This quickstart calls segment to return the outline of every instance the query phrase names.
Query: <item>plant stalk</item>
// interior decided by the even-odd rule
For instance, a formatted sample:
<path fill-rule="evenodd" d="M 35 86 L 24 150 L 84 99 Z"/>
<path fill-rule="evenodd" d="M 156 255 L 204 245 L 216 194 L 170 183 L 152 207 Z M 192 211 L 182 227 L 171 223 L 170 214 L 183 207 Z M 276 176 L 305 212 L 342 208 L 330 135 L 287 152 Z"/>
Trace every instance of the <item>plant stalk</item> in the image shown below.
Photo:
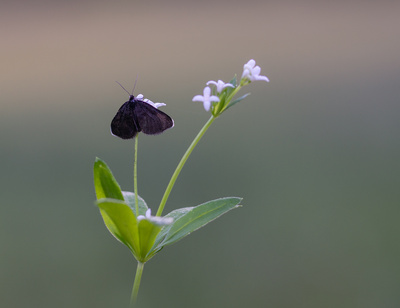
<path fill-rule="evenodd" d="M 176 169 L 173 174 L 167 187 L 164 194 L 159 206 L 156 216 L 161 216 L 162 213 L 168 198 L 175 183 L 184 165 L 195 147 L 210 126 L 216 118 L 215 116 L 211 116 L 210 118 L 199 132 L 190 145 L 181 159 Z"/>
<path fill-rule="evenodd" d="M 138 295 L 139 288 L 143 271 L 144 265 L 145 264 L 139 261 L 138 262 L 134 283 L 131 296 L 131 302 L 130 300 L 131 307 L 134 307 L 136 303 Z"/>
<path fill-rule="evenodd" d="M 138 198 L 138 194 L 137 175 L 137 165 L 138 147 L 138 134 L 135 138 L 135 145 L 134 170 L 134 187 L 135 203 L 136 217 L 139 216 L 139 211 Z"/>

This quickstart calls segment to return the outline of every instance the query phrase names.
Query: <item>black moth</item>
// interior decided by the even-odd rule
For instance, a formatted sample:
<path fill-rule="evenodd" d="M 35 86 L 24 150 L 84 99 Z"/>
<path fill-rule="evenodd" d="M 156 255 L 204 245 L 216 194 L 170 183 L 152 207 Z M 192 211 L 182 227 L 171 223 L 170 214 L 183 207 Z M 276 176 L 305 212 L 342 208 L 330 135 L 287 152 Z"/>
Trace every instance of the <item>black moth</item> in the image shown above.
<path fill-rule="evenodd" d="M 142 100 L 136 98 L 132 95 L 130 95 L 129 100 L 122 105 L 111 122 L 111 133 L 123 139 L 132 139 L 140 132 L 150 135 L 154 135 L 159 134 L 175 125 L 173 121 L 168 115 Z"/>

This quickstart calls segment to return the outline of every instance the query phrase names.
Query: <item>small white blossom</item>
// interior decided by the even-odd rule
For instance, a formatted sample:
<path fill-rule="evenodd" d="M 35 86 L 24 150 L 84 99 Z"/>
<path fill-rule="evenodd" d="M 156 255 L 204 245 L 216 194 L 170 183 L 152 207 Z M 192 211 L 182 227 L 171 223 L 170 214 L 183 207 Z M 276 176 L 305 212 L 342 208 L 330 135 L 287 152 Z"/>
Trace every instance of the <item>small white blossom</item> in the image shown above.
<path fill-rule="evenodd" d="M 203 91 L 203 95 L 197 95 L 194 97 L 193 97 L 192 101 L 199 101 L 203 102 L 203 105 L 206 111 L 209 111 L 211 106 L 211 103 L 214 102 L 219 102 L 219 98 L 217 96 L 211 95 L 211 90 L 209 86 L 205 87 Z"/>
<path fill-rule="evenodd" d="M 261 69 L 260 67 L 255 65 L 256 64 L 255 60 L 251 59 L 249 62 L 244 65 L 243 69 L 242 80 L 243 78 L 247 78 L 251 81 L 263 80 L 267 82 L 269 82 L 269 80 L 266 76 L 262 76 L 260 75 Z"/>
<path fill-rule="evenodd" d="M 235 88 L 234 87 L 231 83 L 225 83 L 221 80 L 218 80 L 218 82 L 214 81 L 212 81 L 212 80 L 207 82 L 207 85 L 212 84 L 214 84 L 216 87 L 218 93 L 220 93 L 222 92 L 224 88 L 229 87 Z"/>
<path fill-rule="evenodd" d="M 139 222 L 142 220 L 148 220 L 148 221 L 157 225 L 167 225 L 172 223 L 173 222 L 173 218 L 171 217 L 167 217 L 151 216 L 151 209 L 148 209 L 146 212 L 145 217 L 144 215 L 140 215 L 137 217 L 137 221 Z"/>
<path fill-rule="evenodd" d="M 158 102 L 155 103 L 150 100 L 151 99 L 143 98 L 145 97 L 141 94 L 139 94 L 135 97 L 138 99 L 143 101 L 156 108 L 163 106 L 167 106 L 165 105 L 167 104 Z"/>
<path fill-rule="evenodd" d="M 163 106 L 167 106 L 165 105 L 167 104 L 158 102 L 155 103 L 151 101 L 148 99 L 144 99 L 143 101 L 151 105 L 156 108 Z"/>

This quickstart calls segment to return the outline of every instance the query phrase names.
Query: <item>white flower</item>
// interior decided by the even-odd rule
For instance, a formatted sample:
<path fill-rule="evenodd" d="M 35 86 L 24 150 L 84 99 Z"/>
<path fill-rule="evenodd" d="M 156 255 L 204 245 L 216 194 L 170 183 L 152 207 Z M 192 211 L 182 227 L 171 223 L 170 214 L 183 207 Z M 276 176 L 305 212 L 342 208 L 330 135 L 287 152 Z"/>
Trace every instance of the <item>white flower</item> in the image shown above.
<path fill-rule="evenodd" d="M 152 223 L 158 225 L 167 225 L 172 223 L 173 222 L 173 218 L 171 217 L 167 217 L 151 216 L 151 209 L 148 209 L 146 212 L 145 216 L 141 215 L 140 214 L 137 218 L 138 223 L 139 222 L 142 220 L 147 220 Z"/>
<path fill-rule="evenodd" d="M 263 80 L 267 82 L 269 82 L 269 79 L 265 76 L 261 76 L 260 73 L 261 69 L 259 66 L 255 66 L 256 62 L 252 58 L 249 62 L 244 65 L 243 69 L 242 80 L 243 78 L 247 78 L 251 81 Z"/>
<path fill-rule="evenodd" d="M 203 105 L 206 111 L 209 111 L 211 106 L 211 103 L 214 102 L 219 102 L 219 98 L 217 96 L 211 95 L 211 90 L 209 86 L 205 87 L 203 91 L 203 95 L 197 95 L 194 97 L 193 97 L 192 101 L 199 101 L 203 102 Z"/>
<path fill-rule="evenodd" d="M 207 85 L 212 84 L 214 84 L 216 87 L 218 93 L 220 93 L 222 92 L 224 88 L 229 87 L 235 88 L 234 87 L 231 83 L 225 83 L 221 80 L 218 80 L 218 82 L 214 81 L 209 81 L 208 80 Z"/>
<path fill-rule="evenodd" d="M 156 108 L 163 106 L 167 106 L 165 105 L 167 104 L 158 102 L 155 103 L 151 101 L 148 99 L 144 99 L 143 101 L 147 103 Z"/>
<path fill-rule="evenodd" d="M 167 104 L 158 102 L 155 103 L 150 100 L 146 98 L 143 98 L 145 97 L 141 94 L 139 94 L 135 97 L 138 99 L 143 101 L 156 108 L 163 106 L 167 106 L 165 105 Z"/>

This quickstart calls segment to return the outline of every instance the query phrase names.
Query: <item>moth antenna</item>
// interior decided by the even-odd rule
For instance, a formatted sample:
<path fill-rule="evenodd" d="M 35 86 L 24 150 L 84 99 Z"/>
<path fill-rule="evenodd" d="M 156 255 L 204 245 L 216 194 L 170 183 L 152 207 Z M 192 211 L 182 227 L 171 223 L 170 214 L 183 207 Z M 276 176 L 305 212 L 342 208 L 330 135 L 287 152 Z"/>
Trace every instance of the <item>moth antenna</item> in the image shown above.
<path fill-rule="evenodd" d="M 117 80 L 116 83 L 118 83 L 123 89 L 124 90 L 129 94 L 127 95 L 133 95 L 129 93 L 122 85 L 123 84 L 120 84 Z"/>
<path fill-rule="evenodd" d="M 138 78 L 138 73 L 133 87 L 133 89 L 131 95 L 133 95 L 134 89 L 135 89 Z"/>

